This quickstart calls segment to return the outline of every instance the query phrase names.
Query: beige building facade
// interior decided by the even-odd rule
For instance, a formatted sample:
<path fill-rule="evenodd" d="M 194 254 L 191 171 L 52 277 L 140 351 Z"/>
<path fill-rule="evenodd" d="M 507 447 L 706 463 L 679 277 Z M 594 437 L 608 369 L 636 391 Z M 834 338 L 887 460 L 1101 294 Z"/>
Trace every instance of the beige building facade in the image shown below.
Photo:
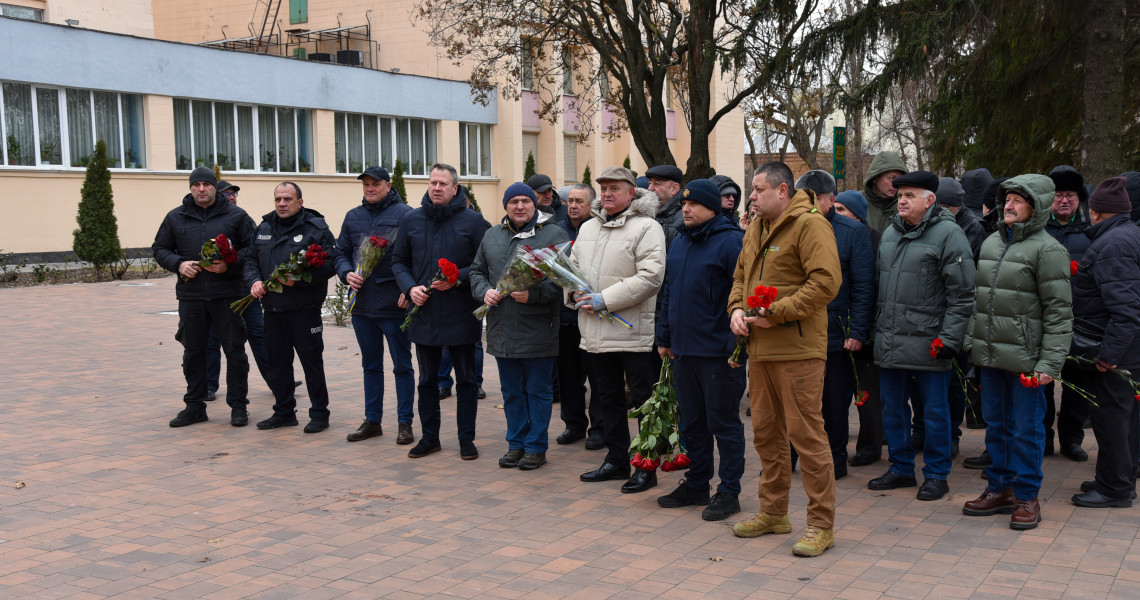
<path fill-rule="evenodd" d="M 240 204 L 257 220 L 272 209 L 272 188 L 283 179 L 298 182 L 308 205 L 322 212 L 336 231 L 344 214 L 361 201 L 357 176 L 367 165 L 380 164 L 391 170 L 397 158 L 404 165 L 409 204 L 418 205 L 426 189 L 426 167 L 435 161 L 455 165 L 491 223 L 502 218 L 501 191 L 522 177 L 528 153 L 535 154 L 537 169 L 561 185 L 578 181 L 588 165 L 594 174 L 629 157 L 635 172 L 646 170 L 628 133 L 606 141 L 600 133 L 612 117 L 606 110 L 577 111 L 575 94 L 563 95 L 563 110 L 554 124 L 537 119 L 535 93 L 524 91 L 520 100 L 507 100 L 500 94 L 485 106 L 472 102 L 464 69 L 441 57 L 412 18 L 410 1 L 311 0 L 0 0 L 0 7 L 14 7 L 0 19 L 0 39 L 10 39 L 14 52 L 0 76 L 0 124 L 5 142 L 0 157 L 0 196 L 8 200 L 7 220 L 0 221 L 0 248 L 3 252 L 36 253 L 69 251 L 84 168 L 96 138 L 108 141 L 120 238 L 125 248 L 149 247 L 162 216 L 186 195 L 188 172 L 197 165 L 221 166 L 224 178 L 242 187 Z M 719 171 L 741 181 L 739 157 L 744 153 L 744 122 L 738 113 L 721 122 L 710 142 L 712 163 Z M 681 113 L 670 113 L 670 144 L 680 167 L 687 161 L 689 140 Z M 594 133 L 585 143 L 579 140 L 580 117 L 592 119 Z"/>

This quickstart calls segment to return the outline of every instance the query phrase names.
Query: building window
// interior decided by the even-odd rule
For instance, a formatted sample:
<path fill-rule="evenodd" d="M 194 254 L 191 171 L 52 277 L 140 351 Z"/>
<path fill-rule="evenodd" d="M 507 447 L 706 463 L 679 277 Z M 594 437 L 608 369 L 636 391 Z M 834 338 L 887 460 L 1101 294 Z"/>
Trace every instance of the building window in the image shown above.
<path fill-rule="evenodd" d="M 400 160 L 406 175 L 427 175 L 426 168 L 437 161 L 437 122 L 431 120 L 335 112 L 334 117 L 337 173 L 359 174 L 371 166 L 381 166 L 390 171 L 394 171 L 396 159 Z"/>
<path fill-rule="evenodd" d="M 564 153 L 564 179 L 568 182 L 577 182 L 579 177 L 577 166 L 578 135 L 567 135 L 563 137 Z"/>
<path fill-rule="evenodd" d="M 535 61 L 533 43 L 530 39 L 523 39 L 521 43 L 520 70 L 521 75 L 520 77 L 522 89 L 529 91 L 534 89 L 534 73 Z"/>
<path fill-rule="evenodd" d="M 467 177 L 480 176 L 491 177 L 491 126 L 487 124 L 460 123 L 460 162 L 459 175 Z"/>
<path fill-rule="evenodd" d="M 290 20 L 290 24 L 307 23 L 307 0 L 289 0 Z"/>
<path fill-rule="evenodd" d="M 9 17 L 39 22 L 43 22 L 43 10 L 27 7 L 4 4 L 0 4 L 0 16 Z"/>
<path fill-rule="evenodd" d="M 0 122 L 3 138 L 3 164 L 17 166 L 86 167 L 98 140 L 104 140 L 107 149 L 108 165 L 113 168 L 146 168 L 145 143 L 141 95 L 71 88 L 61 89 L 18 83 L 4 82 L 0 102 L 4 118 Z"/>
<path fill-rule="evenodd" d="M 573 64 L 573 54 L 570 47 L 563 48 L 562 59 L 562 93 L 566 95 L 574 95 L 573 85 L 574 81 Z"/>
<path fill-rule="evenodd" d="M 305 173 L 311 171 L 311 141 L 310 110 L 288 107 L 259 106 L 221 102 L 174 98 L 176 169 L 190 170 L 197 166 L 211 167 L 216 164 L 226 171 L 296 172 Z"/>

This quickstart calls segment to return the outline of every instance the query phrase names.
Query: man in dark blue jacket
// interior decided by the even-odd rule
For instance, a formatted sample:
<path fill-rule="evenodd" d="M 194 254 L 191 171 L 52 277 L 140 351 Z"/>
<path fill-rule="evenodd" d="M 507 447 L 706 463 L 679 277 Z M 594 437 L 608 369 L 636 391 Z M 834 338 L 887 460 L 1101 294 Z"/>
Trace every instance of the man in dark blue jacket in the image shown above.
<path fill-rule="evenodd" d="M 323 365 L 323 325 L 321 310 L 328 291 L 328 280 L 335 272 L 335 239 L 320 212 L 304 208 L 302 193 L 298 185 L 292 182 L 283 182 L 274 189 L 274 211 L 264 215 L 256 233 L 252 251 L 245 263 L 244 278 L 252 296 L 261 299 L 265 310 L 265 332 L 270 370 L 270 386 L 276 398 L 272 417 L 258 423 L 257 427 L 264 430 L 297 425 L 293 362 L 295 351 L 304 371 L 306 388 L 310 399 L 309 422 L 304 429 L 304 433 L 316 433 L 327 429 L 329 423 L 328 394 Z M 291 256 L 301 257 L 314 243 L 328 255 L 322 263 L 311 270 L 309 280 L 281 281 L 280 293 L 269 293 L 264 283 L 279 265 L 289 261 Z"/>
<path fill-rule="evenodd" d="M 229 304 L 242 296 L 240 257 L 249 252 L 253 239 L 252 221 L 245 211 L 224 201 L 217 201 L 215 174 L 210 168 L 199 167 L 190 174 L 190 193 L 183 198 L 182 205 L 167 214 L 159 228 L 152 247 L 154 258 L 161 267 L 180 276 L 175 288 L 179 306 L 181 339 L 184 346 L 183 369 L 187 384 L 184 400 L 186 407 L 169 423 L 171 427 L 181 427 L 208 420 L 205 403 L 208 391 L 206 350 L 211 327 L 218 336 L 227 359 L 227 403 L 231 408 L 231 425 L 242 426 L 248 424 L 247 393 L 249 363 L 244 349 L 245 333 L 241 318 L 229 309 Z M 239 261 L 231 265 L 219 260 L 203 267 L 200 263 L 202 246 L 207 241 L 214 238 L 223 233 L 239 254 Z"/>
<path fill-rule="evenodd" d="M 1079 356 L 1095 362 L 1095 370 L 1089 370 L 1092 394 L 1097 398 L 1097 406 L 1090 409 L 1093 430 L 1099 449 L 1094 480 L 1081 483 L 1082 493 L 1073 496 L 1072 503 L 1085 507 L 1130 507 L 1136 491 L 1135 471 L 1138 460 L 1140 405 L 1134 398 L 1135 391 L 1130 382 L 1117 371 L 1136 371 L 1140 366 L 1140 230 L 1130 219 L 1131 208 L 1123 176 L 1104 180 L 1089 199 L 1091 244 L 1078 264 L 1071 280 L 1073 291 L 1073 348 Z"/>
<path fill-rule="evenodd" d="M 745 369 L 731 367 L 728 362 L 736 343 L 725 308 L 733 282 L 733 275 L 742 246 L 743 232 L 722 213 L 720 191 L 710 180 L 693 180 L 680 193 L 683 222 L 668 254 L 661 312 L 656 321 L 656 344 L 661 357 L 673 357 L 681 421 L 680 426 L 691 463 L 687 476 L 671 494 L 658 498 L 658 505 L 668 508 L 708 504 L 701 516 L 710 521 L 722 520 L 739 511 L 740 479 L 744 470 L 745 439 L 739 413 L 739 403 L 745 388 Z M 714 470 L 713 441 L 719 450 L 720 464 L 717 492 L 710 502 L 709 486 Z"/>
<path fill-rule="evenodd" d="M 828 344 L 822 403 L 824 422 L 831 448 L 836 480 L 845 477 L 847 472 L 850 403 L 854 395 L 863 391 L 856 386 L 857 375 L 854 366 L 854 352 L 858 352 L 869 339 L 872 314 L 875 298 L 875 267 L 869 230 L 862 223 L 838 214 L 834 207 L 836 184 L 831 174 L 821 170 L 812 170 L 801 176 L 796 183 L 796 188 L 814 191 L 819 212 L 826 216 L 834 231 L 842 272 L 842 283 L 838 294 L 828 305 Z"/>
<path fill-rule="evenodd" d="M 445 164 L 435 164 L 430 168 L 428 190 L 421 201 L 421 207 L 404 215 L 393 253 L 393 272 L 400 290 L 420 309 L 408 328 L 411 341 L 415 343 L 419 375 L 418 390 L 418 406 L 422 435 L 420 441 L 409 452 L 409 457 L 418 458 L 441 450 L 439 435 L 440 421 L 438 374 L 443 348 L 448 348 L 456 371 L 457 425 L 461 459 L 472 460 L 479 456 L 474 444 L 478 386 L 475 376 L 475 344 L 482 336 L 481 322 L 471 314 L 479 305 L 469 291 L 470 268 L 485 233 L 490 226 L 478 213 L 467 209 L 467 190 L 459 185 L 456 168 Z M 447 259 L 459 268 L 459 280 L 454 284 L 432 280 L 440 268 L 439 259 Z"/>
<path fill-rule="evenodd" d="M 412 430 L 415 382 L 411 359 L 411 343 L 407 333 L 400 329 L 406 302 L 397 285 L 392 269 L 391 244 L 395 239 L 400 219 L 413 209 L 403 202 L 397 191 L 391 186 L 389 173 L 383 167 L 372 166 L 358 177 L 363 187 L 363 203 L 346 213 L 337 242 L 336 266 L 338 277 L 356 291 L 355 303 L 352 309 L 352 322 L 361 352 L 364 385 L 365 417 L 359 428 L 346 436 L 349 443 L 384 434 L 382 428 L 384 389 L 383 356 L 385 340 L 392 360 L 396 387 L 398 427 L 397 444 L 405 445 L 414 442 Z M 375 236 L 382 246 L 383 255 L 367 279 L 357 271 L 361 262 L 360 251 Z"/>
<path fill-rule="evenodd" d="M 558 444 L 569 444 L 586 437 L 585 448 L 591 450 L 605 448 L 605 442 L 601 429 L 602 411 L 596 382 L 585 351 L 580 348 L 581 334 L 578 325 L 578 316 L 576 311 L 564 305 L 560 309 L 559 352 L 557 362 L 557 384 L 560 389 L 560 416 L 566 428 L 556 439 Z M 580 183 L 570 187 L 566 203 L 567 219 L 557 224 L 568 233 L 569 240 L 574 241 L 583 223 L 591 219 L 590 207 L 597 194 L 592 186 Z M 590 382 L 590 403 L 587 411 L 585 382 Z"/>

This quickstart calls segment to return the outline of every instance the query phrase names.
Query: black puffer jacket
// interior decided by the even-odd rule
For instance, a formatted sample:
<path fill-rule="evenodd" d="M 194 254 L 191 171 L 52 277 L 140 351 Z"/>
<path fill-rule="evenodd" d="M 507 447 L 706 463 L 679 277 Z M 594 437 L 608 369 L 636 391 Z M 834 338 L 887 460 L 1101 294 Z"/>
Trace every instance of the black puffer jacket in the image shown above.
<path fill-rule="evenodd" d="M 302 207 L 301 211 L 291 219 L 280 220 L 276 212 L 267 213 L 258 227 L 253 245 L 254 251 L 246 261 L 244 277 L 247 291 L 255 282 L 267 280 L 277 266 L 288 261 L 291 254 L 299 257 L 301 252 L 314 243 L 320 245 L 328 255 L 324 264 L 311 272 L 311 282 L 296 281 L 293 286 L 283 286 L 282 293 L 268 292 L 262 299 L 264 310 L 271 312 L 283 312 L 304 309 L 320 308 L 328 294 L 328 279 L 335 274 L 336 247 L 335 239 L 320 212 Z"/>
<path fill-rule="evenodd" d="M 401 218 L 413 209 L 404 203 L 396 190 L 392 188 L 386 197 L 374 204 L 364 201 L 346 214 L 337 242 L 336 271 L 341 281 L 347 283 L 346 276 L 356 268 L 358 259 L 357 252 L 364 240 L 373 235 L 386 236 L 390 243 L 395 241 L 395 235 Z M 392 254 L 390 247 L 358 292 L 353 312 L 358 315 L 375 318 L 401 318 L 405 312 L 397 303 L 400 293 L 392 268 Z"/>
<path fill-rule="evenodd" d="M 191 195 L 187 194 L 179 207 L 172 210 L 166 215 L 156 235 L 152 248 L 154 259 L 162 268 L 177 274 L 181 262 L 200 259 L 203 243 L 223 233 L 232 243 L 239 254 L 238 262 L 228 267 L 226 273 L 218 274 L 202 270 L 195 278 L 185 281 L 179 276 L 175 289 L 177 300 L 208 300 L 238 298 L 248 293 L 248 287 L 243 287 L 241 266 L 253 243 L 254 229 L 253 221 L 244 210 L 227 202 L 216 202 L 206 209 L 200 208 L 194 201 Z"/>
<path fill-rule="evenodd" d="M 444 346 L 474 344 L 481 338 L 481 322 L 471 314 L 480 304 L 471 296 L 469 275 L 472 262 L 490 224 L 478 213 L 467 208 L 467 191 L 459 185 L 459 191 L 448 205 L 436 206 L 425 192 L 420 207 L 404 215 L 393 251 L 392 268 L 401 292 L 407 294 L 411 288 L 420 285 L 428 286 L 439 269 L 438 260 L 445 257 L 459 268 L 460 278 L 457 285 L 447 290 L 432 292 L 427 302 L 421 307 L 408 330 L 412 341 L 417 344 Z"/>
<path fill-rule="evenodd" d="M 1051 213 L 1044 229 L 1048 234 L 1061 243 L 1068 251 L 1072 260 L 1080 260 L 1089 247 L 1091 242 L 1087 233 L 1090 227 L 1089 217 L 1079 209 L 1066 224 L 1061 224 Z"/>
<path fill-rule="evenodd" d="M 1133 224 L 1128 214 L 1121 214 L 1092 226 L 1087 233 L 1093 242 L 1078 263 L 1078 269 L 1071 279 L 1073 291 L 1073 350 L 1087 358 L 1097 358 L 1123 369 L 1135 369 L 1140 367 L 1140 228 Z"/>
<path fill-rule="evenodd" d="M 962 207 L 955 216 L 955 220 L 966 236 L 972 249 L 975 265 L 978 261 L 982 244 L 989 235 L 982 223 L 968 207 Z"/>
<path fill-rule="evenodd" d="M 683 224 L 683 218 L 681 212 L 681 192 L 678 192 L 658 210 L 655 217 L 656 221 L 660 224 L 665 235 L 666 248 L 666 252 Z"/>

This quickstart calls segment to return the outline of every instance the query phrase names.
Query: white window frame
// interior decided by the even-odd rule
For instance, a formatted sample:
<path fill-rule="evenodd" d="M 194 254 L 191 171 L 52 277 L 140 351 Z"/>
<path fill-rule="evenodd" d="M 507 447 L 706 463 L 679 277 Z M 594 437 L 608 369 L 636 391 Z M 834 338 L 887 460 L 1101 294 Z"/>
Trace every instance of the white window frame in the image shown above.
<path fill-rule="evenodd" d="M 301 171 L 303 157 L 300 152 L 301 127 L 309 117 L 309 109 L 295 107 L 222 101 L 188 98 L 176 98 L 188 102 L 189 144 L 189 159 L 191 163 L 189 168 L 178 168 L 176 155 L 176 171 L 192 171 L 195 167 L 196 158 L 194 114 L 193 105 L 194 100 L 210 102 L 210 122 L 212 144 L 211 153 L 213 164 L 205 165 L 212 168 L 214 164 L 218 164 L 218 135 L 217 103 L 231 104 L 233 112 L 234 167 L 233 172 L 244 173 L 282 173 L 295 174 L 312 172 L 311 165 L 309 171 Z M 281 171 L 280 146 L 280 122 L 278 110 L 282 108 L 292 110 L 293 120 L 293 148 L 298 170 Z M 261 171 L 260 108 L 272 109 L 273 119 L 274 170 L 270 171 Z M 243 165 L 241 161 L 241 149 L 239 107 L 250 107 L 252 145 L 254 165 Z M 300 111 L 306 111 L 303 116 Z"/>
<path fill-rule="evenodd" d="M 97 141 L 94 94 L 97 91 L 115 94 L 118 120 L 119 156 L 108 156 L 109 169 L 130 172 L 146 170 L 145 166 L 132 168 L 127 166 L 123 114 L 123 95 L 127 93 L 110 90 L 98 90 L 87 88 L 73 88 L 7 80 L 2 80 L 0 83 L 6 83 L 30 86 L 31 102 L 34 165 L 8 165 L 7 126 L 4 116 L 6 107 L 2 92 L 0 95 L 0 140 L 4 140 L 0 147 L 0 167 L 24 169 L 40 168 L 86 170 L 85 166 L 72 164 L 72 150 L 70 146 L 69 123 L 67 108 L 67 97 L 70 90 L 77 90 L 86 94 L 88 100 L 92 139 Z M 43 163 L 39 122 L 40 118 L 38 100 L 39 90 L 51 90 L 57 92 L 56 109 L 60 124 L 59 163 Z M 146 134 L 144 121 L 144 140 Z M 143 150 L 145 154 L 145 141 Z"/>
<path fill-rule="evenodd" d="M 345 163 L 343 171 L 339 165 L 335 165 L 336 174 L 359 175 L 360 173 L 352 170 L 348 145 L 352 143 L 359 143 L 362 170 L 375 165 L 369 165 L 366 142 L 367 130 L 365 119 L 376 118 L 376 132 L 377 158 L 381 166 L 390 171 L 394 168 L 395 161 L 400 157 L 397 130 L 400 119 L 405 119 L 407 123 L 408 146 L 407 153 L 412 162 L 418 157 L 412 157 L 412 149 L 414 145 L 413 134 L 418 124 L 423 151 L 420 157 L 423 161 L 424 174 L 411 174 L 411 164 L 404 165 L 404 175 L 410 177 L 427 177 L 429 166 L 438 161 L 438 144 L 429 144 L 428 124 L 433 123 L 432 135 L 437 134 L 439 125 L 438 120 L 392 115 L 382 115 L 334 111 L 334 125 L 338 116 L 343 122 L 344 151 Z M 361 117 L 361 134 L 359 140 L 351 140 L 349 134 L 349 122 L 352 117 Z M 385 149 L 385 132 L 388 140 L 388 154 L 392 159 L 392 165 L 383 165 L 383 158 L 386 154 Z M 429 157 L 429 145 L 435 146 L 437 156 Z M 334 148 L 334 160 L 339 160 L 339 153 Z M 388 119 L 388 127 L 386 133 L 384 119 Z"/>
<path fill-rule="evenodd" d="M 466 178 L 493 178 L 493 137 L 490 124 L 459 122 L 460 150 L 461 154 L 466 151 L 467 156 L 461 156 L 460 165 L 465 167 L 459 175 Z M 490 156 L 484 157 L 482 153 L 482 144 L 484 134 L 489 138 L 488 146 L 492 148 Z M 484 158 L 486 158 L 488 165 L 487 173 L 481 173 L 481 166 Z M 473 128 L 476 134 L 473 140 L 471 137 L 470 132 Z"/>

